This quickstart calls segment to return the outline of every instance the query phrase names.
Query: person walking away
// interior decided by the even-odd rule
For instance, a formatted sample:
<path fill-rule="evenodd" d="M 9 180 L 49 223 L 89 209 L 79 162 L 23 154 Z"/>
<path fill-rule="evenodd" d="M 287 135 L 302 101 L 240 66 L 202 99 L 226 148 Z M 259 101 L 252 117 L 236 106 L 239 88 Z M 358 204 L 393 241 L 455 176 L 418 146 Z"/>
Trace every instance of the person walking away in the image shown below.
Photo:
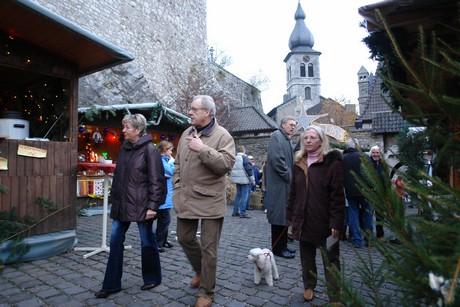
<path fill-rule="evenodd" d="M 363 244 L 368 246 L 369 241 L 369 237 L 373 232 L 373 209 L 369 202 L 365 199 L 360 190 L 357 177 L 363 182 L 365 182 L 361 162 L 362 155 L 356 148 L 358 141 L 348 137 L 347 142 L 347 147 L 343 152 L 343 176 L 346 199 L 348 203 L 348 223 L 351 231 L 351 242 L 355 248 L 360 248 Z M 361 233 L 360 220 L 360 209 L 362 212 L 365 238 L 363 243 L 363 237 Z"/>
<path fill-rule="evenodd" d="M 245 153 L 245 147 L 242 145 L 238 145 L 236 149 L 237 154 L 235 159 L 235 163 L 232 169 L 230 178 L 232 183 L 236 184 L 237 190 L 234 201 L 233 211 L 232 216 L 234 217 L 238 216 L 241 218 L 251 218 L 246 212 L 247 208 L 247 204 L 250 191 L 251 185 L 255 185 L 255 181 L 253 171 L 253 169 L 249 160 Z"/>
<path fill-rule="evenodd" d="M 267 217 L 268 221 L 271 225 L 272 249 L 274 255 L 289 259 L 295 257 L 295 250 L 290 250 L 287 246 L 287 229 L 288 227 L 286 217 L 286 202 L 288 197 L 292 171 L 292 167 L 294 162 L 293 149 L 291 138 L 297 125 L 297 122 L 294 117 L 285 117 L 281 120 L 279 129 L 271 134 L 268 146 L 268 153 L 266 169 L 264 176 L 266 176 L 266 195 L 265 206 L 267 210 Z"/>
<path fill-rule="evenodd" d="M 218 248 L 226 209 L 227 174 L 231 171 L 235 161 L 235 145 L 232 136 L 222 127 L 218 124 L 215 118 L 216 108 L 214 101 L 210 96 L 200 95 L 193 98 L 188 114 L 191 119 L 191 127 L 185 130 L 178 144 L 173 181 L 173 203 L 177 218 L 177 233 L 178 241 L 191 265 L 195 274 L 190 283 L 191 288 L 199 288 L 195 307 L 212 306 L 215 291 Z M 200 221 L 201 223 L 201 235 L 199 242 L 196 235 Z"/>
<path fill-rule="evenodd" d="M 254 183 L 250 185 L 250 188 L 248 192 L 248 196 L 246 206 L 246 210 L 249 211 L 253 210 L 255 209 L 250 206 L 250 202 L 251 194 L 256 191 L 259 180 L 259 170 L 255 165 L 253 156 L 248 156 L 248 158 L 254 174 Z"/>
<path fill-rule="evenodd" d="M 381 151 L 379 147 L 377 146 L 373 146 L 370 150 L 369 155 L 370 153 L 370 159 L 377 172 L 380 179 L 382 183 L 382 187 L 385 188 L 384 181 L 384 176 L 388 176 L 383 166 L 381 156 Z M 383 240 L 384 238 L 384 229 L 382 223 L 381 223 L 383 219 L 382 215 L 380 214 L 378 210 L 375 210 L 376 218 L 376 237 L 379 239 Z"/>
<path fill-rule="evenodd" d="M 165 203 L 159 207 L 157 214 L 157 224 L 156 231 L 157 245 L 160 252 L 165 252 L 165 247 L 170 248 L 174 246 L 167 240 L 169 231 L 169 227 L 171 220 L 171 208 L 173 208 L 172 197 L 173 190 L 172 187 L 172 178 L 175 167 L 174 164 L 174 158 L 172 157 L 173 145 L 170 141 L 161 141 L 158 146 L 161 153 L 163 166 L 165 171 L 165 175 L 167 186 L 167 195 Z"/>
<path fill-rule="evenodd" d="M 124 141 L 120 149 L 116 168 L 114 174 L 110 197 L 112 225 L 110 240 L 110 250 L 102 289 L 94 294 L 98 298 L 106 298 L 110 295 L 121 290 L 121 281 L 123 269 L 123 256 L 125 235 L 131 223 L 136 221 L 141 241 L 141 266 L 143 283 L 140 290 L 149 290 L 161 284 L 162 278 L 159 253 L 156 243 L 155 233 L 152 228 L 153 221 L 156 216 L 160 206 L 165 202 L 167 191 L 163 165 L 161 159 L 160 151 L 152 144 L 152 137 L 146 133 L 147 122 L 142 114 L 125 115 L 122 121 L 123 127 Z"/>
<path fill-rule="evenodd" d="M 287 218 L 292 227 L 292 232 L 294 239 L 299 241 L 300 256 L 304 289 L 303 296 L 305 301 L 311 301 L 314 297 L 314 290 L 317 284 L 316 247 L 323 247 L 327 258 L 323 260 L 324 271 L 328 287 L 328 295 L 331 302 L 336 303 L 339 299 L 339 286 L 330 270 L 331 265 L 340 271 L 340 251 L 338 238 L 344 222 L 345 204 L 342 169 L 342 156 L 339 150 L 330 150 L 329 142 L 325 133 L 319 126 L 309 126 L 301 135 L 301 150 L 296 154 L 289 197 L 287 203 Z M 326 240 L 330 236 L 338 241 L 326 249 Z"/>

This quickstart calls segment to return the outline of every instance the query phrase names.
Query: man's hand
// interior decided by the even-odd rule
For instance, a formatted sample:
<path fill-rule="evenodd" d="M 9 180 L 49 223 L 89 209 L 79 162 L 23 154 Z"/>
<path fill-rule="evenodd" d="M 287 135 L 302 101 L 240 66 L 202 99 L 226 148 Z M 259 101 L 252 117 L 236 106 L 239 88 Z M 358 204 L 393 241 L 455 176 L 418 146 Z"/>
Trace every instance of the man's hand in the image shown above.
<path fill-rule="evenodd" d="M 253 180 L 251 183 L 252 186 L 255 186 L 256 184 L 255 180 L 254 182 Z"/>
<path fill-rule="evenodd" d="M 151 209 L 147 209 L 146 215 L 145 219 L 148 220 L 148 219 L 152 219 L 156 216 L 157 212 Z"/>
<path fill-rule="evenodd" d="M 187 144 L 189 149 L 195 152 L 200 152 L 203 147 L 204 146 L 202 141 L 200 138 L 196 137 L 188 136 L 187 138 L 186 136 Z"/>

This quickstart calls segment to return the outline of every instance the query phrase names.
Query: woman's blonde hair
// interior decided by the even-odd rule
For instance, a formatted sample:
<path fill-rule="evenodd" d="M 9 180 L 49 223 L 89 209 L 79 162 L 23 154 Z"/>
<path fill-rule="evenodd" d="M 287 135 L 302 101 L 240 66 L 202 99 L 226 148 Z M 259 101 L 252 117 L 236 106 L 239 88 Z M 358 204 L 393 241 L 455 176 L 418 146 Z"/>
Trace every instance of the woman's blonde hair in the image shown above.
<path fill-rule="evenodd" d="M 320 139 L 321 143 L 321 150 L 320 155 L 324 155 L 328 153 L 331 149 L 330 148 L 329 141 L 327 136 L 323 129 L 318 126 L 308 126 L 305 130 L 301 132 L 299 141 L 300 143 L 300 150 L 296 153 L 295 157 L 295 161 L 298 162 L 302 157 L 307 156 L 307 154 L 303 140 L 306 132 L 309 130 L 313 130 L 316 131 Z"/>

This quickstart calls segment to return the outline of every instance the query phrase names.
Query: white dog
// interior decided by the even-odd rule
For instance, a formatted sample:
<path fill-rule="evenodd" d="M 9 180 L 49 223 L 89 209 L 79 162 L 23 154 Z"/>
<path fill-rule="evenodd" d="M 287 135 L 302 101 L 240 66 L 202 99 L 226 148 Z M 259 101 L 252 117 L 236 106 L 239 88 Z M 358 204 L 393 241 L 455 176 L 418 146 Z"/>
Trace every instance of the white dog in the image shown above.
<path fill-rule="evenodd" d="M 254 265 L 254 283 L 258 285 L 263 277 L 265 278 L 266 282 L 269 286 L 273 286 L 273 279 L 278 279 L 279 275 L 274 256 L 272 252 L 268 249 L 253 248 L 249 252 L 248 258 Z"/>

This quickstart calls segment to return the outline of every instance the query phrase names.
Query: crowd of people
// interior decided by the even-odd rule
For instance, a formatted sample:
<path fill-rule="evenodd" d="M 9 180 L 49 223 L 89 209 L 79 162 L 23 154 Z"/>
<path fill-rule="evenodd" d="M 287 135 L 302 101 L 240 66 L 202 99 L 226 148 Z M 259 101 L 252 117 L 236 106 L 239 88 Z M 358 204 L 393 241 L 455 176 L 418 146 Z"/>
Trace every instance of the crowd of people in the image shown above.
<path fill-rule="evenodd" d="M 157 147 L 153 145 L 151 136 L 146 133 L 147 121 L 141 114 L 127 115 L 122 120 L 124 138 L 113 180 L 110 200 L 111 204 L 112 232 L 110 238 L 110 251 L 105 275 L 101 290 L 95 293 L 97 298 L 105 298 L 114 293 L 121 291 L 121 281 L 123 270 L 123 256 L 125 235 L 132 221 L 137 223 L 141 241 L 141 266 L 143 282 L 140 290 L 149 290 L 162 283 L 160 254 L 173 246 L 168 240 L 169 226 L 171 222 L 171 210 L 174 209 L 177 220 L 176 231 L 178 242 L 190 263 L 194 275 L 190 281 L 190 287 L 198 289 L 196 306 L 212 306 L 215 293 L 218 248 L 227 207 L 227 175 L 237 187 L 233 205 L 232 217 L 251 218 L 246 210 L 253 210 L 250 204 L 250 195 L 259 187 L 263 194 L 263 205 L 271 231 L 271 248 L 275 256 L 288 259 L 296 258 L 296 250 L 288 248 L 288 235 L 298 243 L 304 289 L 303 296 L 305 301 L 314 300 L 317 281 L 316 253 L 318 248 L 323 249 L 323 263 L 327 284 L 327 292 L 332 305 L 339 302 L 340 288 L 329 268 L 333 266 L 340 271 L 340 238 L 345 239 L 348 228 L 348 238 L 356 249 L 367 245 L 373 239 L 374 217 L 377 238 L 383 237 L 382 214 L 374 210 L 370 201 L 366 199 L 359 186 L 365 181 L 362 170 L 363 158 L 368 158 L 383 181 L 386 172 L 383 166 L 380 149 L 376 146 L 371 148 L 369 158 L 357 149 L 358 141 L 348 137 L 347 148 L 343 151 L 332 149 L 324 130 L 317 126 L 310 126 L 301 130 L 299 143 L 294 148 L 291 137 L 295 134 L 298 122 L 294 117 L 286 117 L 280 120 L 280 128 L 271 134 L 262 168 L 256 167 L 253 156 L 248 156 L 244 145 L 235 146 L 234 138 L 216 121 L 216 106 L 211 96 L 202 95 L 193 97 L 188 113 L 192 125 L 184 131 L 178 143 L 175 159 L 172 155 L 174 148 L 172 142 L 162 141 Z M 404 183 L 398 178 L 394 186 L 399 196 L 404 194 Z M 201 230 L 201 236 L 197 239 L 198 226 Z M 154 230 L 154 220 L 157 224 Z"/>

